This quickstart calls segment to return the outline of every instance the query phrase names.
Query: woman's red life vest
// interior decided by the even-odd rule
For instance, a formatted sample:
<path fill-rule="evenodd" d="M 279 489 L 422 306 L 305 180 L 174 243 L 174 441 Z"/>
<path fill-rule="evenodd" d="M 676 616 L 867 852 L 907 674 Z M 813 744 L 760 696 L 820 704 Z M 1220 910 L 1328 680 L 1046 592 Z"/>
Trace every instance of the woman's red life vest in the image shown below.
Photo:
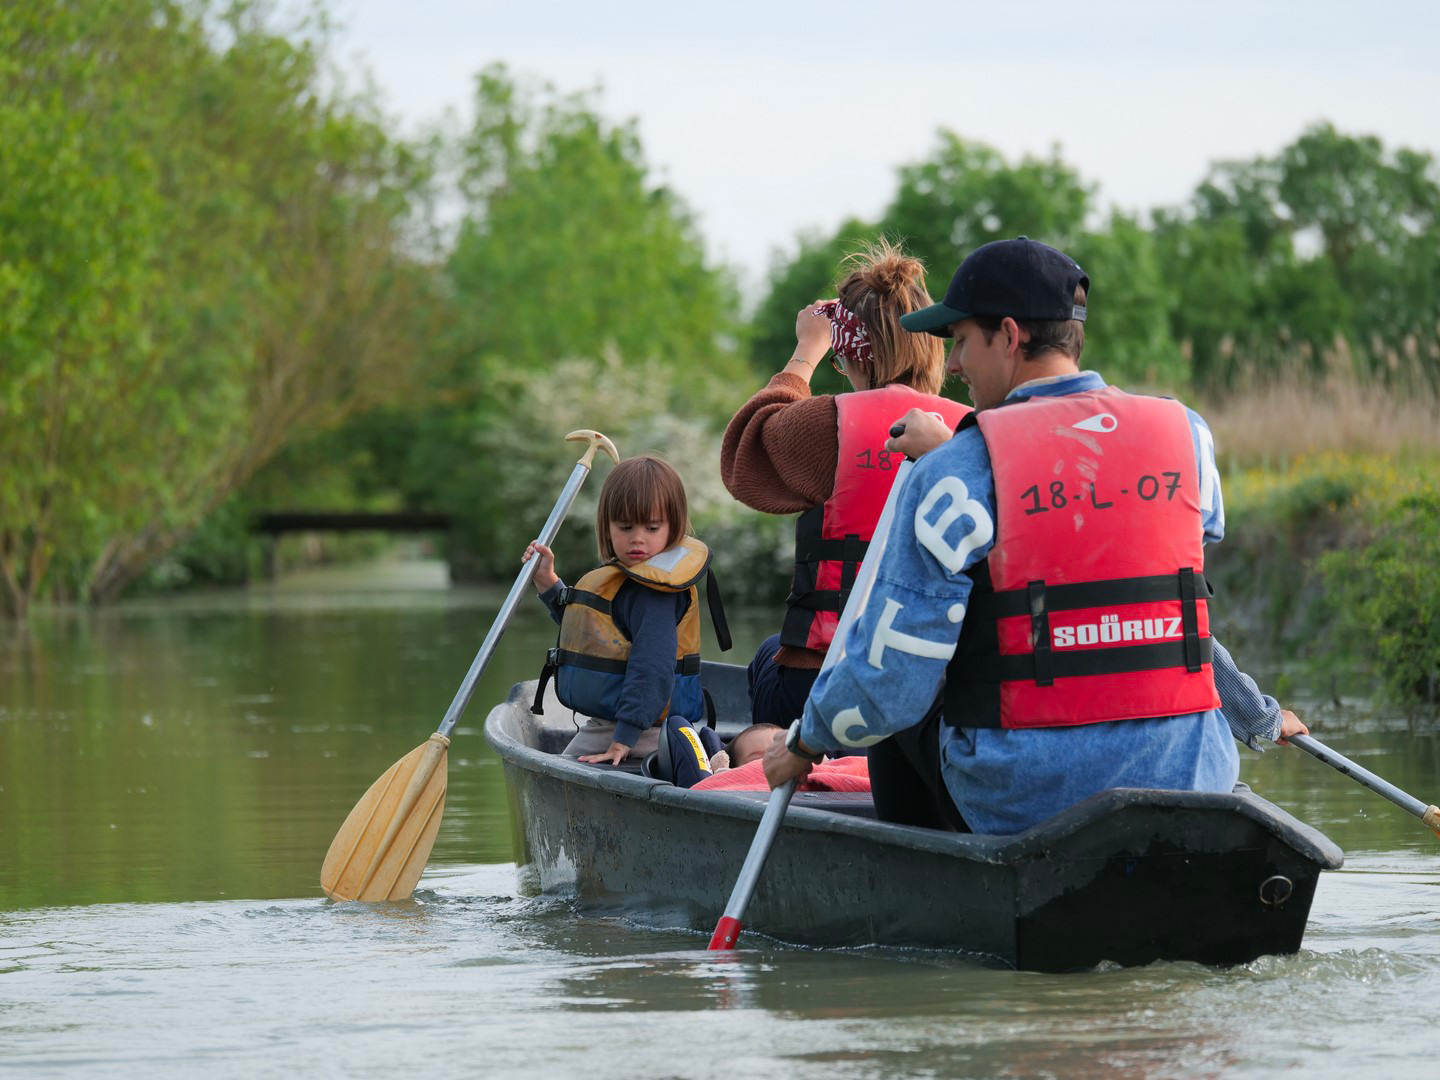
<path fill-rule="evenodd" d="M 959 727 L 1036 728 L 1177 715 L 1211 710 L 1220 706 L 1212 671 L 1203 548 L 1202 487 L 1189 417 L 1179 402 L 1107 389 L 1067 396 L 1032 398 L 976 415 L 994 472 L 997 513 L 994 548 L 972 575 L 977 586 L 963 618 L 959 647 L 948 666 L 943 708 L 946 722 Z"/>
<path fill-rule="evenodd" d="M 953 430 L 971 408 L 937 395 L 924 394 L 904 385 L 894 384 L 878 389 L 836 395 L 839 449 L 833 492 L 826 502 L 801 514 L 796 523 L 795 564 L 780 643 L 824 652 L 831 642 L 836 625 L 903 457 L 884 449 L 891 425 L 913 407 L 938 413 Z"/>

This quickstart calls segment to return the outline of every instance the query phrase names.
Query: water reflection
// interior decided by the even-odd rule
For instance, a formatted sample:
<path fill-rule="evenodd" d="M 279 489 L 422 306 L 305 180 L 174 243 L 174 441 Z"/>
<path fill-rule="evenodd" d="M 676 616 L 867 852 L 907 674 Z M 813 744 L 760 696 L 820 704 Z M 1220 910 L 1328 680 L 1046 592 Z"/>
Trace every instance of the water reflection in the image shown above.
<path fill-rule="evenodd" d="M 0 1005 L 9 1068 L 45 1075 L 81 1068 L 166 1075 L 420 1071 L 501 1075 L 879 1077 L 892 1075 L 1126 1077 L 1276 1074 L 1430 1076 L 1434 1039 L 1420 1004 L 1440 993 L 1440 846 L 1415 820 L 1297 751 L 1245 756 L 1244 777 L 1258 792 L 1331 835 L 1349 854 L 1346 870 L 1322 876 L 1303 952 L 1225 971 L 1177 964 L 1053 977 L 986 969 L 953 955 L 891 950 L 810 951 L 752 938 L 741 953 L 707 955 L 701 935 L 651 929 L 636 917 L 582 917 L 561 899 L 523 895 L 514 865 L 503 775 L 478 731 L 485 707 L 534 670 L 554 631 L 537 605 L 523 607 L 455 736 L 446 813 L 434 856 L 413 902 L 394 905 L 333 904 L 319 899 L 318 864 L 345 814 L 373 779 L 438 725 L 501 599 L 501 591 L 439 590 L 415 571 L 402 591 L 260 590 L 137 604 L 99 613 L 41 613 L 28 628 L 0 627 Z M 1440 740 L 1399 720 L 1303 699 L 1299 704 L 1325 741 L 1421 798 L 1440 795 Z M 771 628 L 764 615 L 733 620 L 741 657 Z"/>

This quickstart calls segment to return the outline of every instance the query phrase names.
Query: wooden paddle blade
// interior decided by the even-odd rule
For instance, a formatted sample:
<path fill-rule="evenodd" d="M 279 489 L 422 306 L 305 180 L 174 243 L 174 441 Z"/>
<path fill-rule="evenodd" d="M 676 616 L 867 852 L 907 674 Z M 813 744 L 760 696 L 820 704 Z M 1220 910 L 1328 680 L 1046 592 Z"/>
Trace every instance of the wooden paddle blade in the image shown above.
<path fill-rule="evenodd" d="M 332 843 L 322 866 L 321 887 L 332 900 L 386 901 L 406 899 L 411 895 L 428 861 L 443 814 L 447 780 L 447 751 L 449 739 L 438 733 L 397 762 L 379 778 L 353 808 Z"/>

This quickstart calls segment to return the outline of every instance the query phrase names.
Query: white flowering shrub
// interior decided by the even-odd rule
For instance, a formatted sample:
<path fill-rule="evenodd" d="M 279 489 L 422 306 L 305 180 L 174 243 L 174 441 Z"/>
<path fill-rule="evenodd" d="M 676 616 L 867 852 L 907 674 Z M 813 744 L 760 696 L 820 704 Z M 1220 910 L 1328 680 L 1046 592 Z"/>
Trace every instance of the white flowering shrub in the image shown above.
<path fill-rule="evenodd" d="M 700 376 L 688 380 L 674 369 L 655 362 L 629 363 L 611 353 L 600 360 L 568 359 L 543 372 L 510 372 L 499 376 L 493 390 L 504 406 L 495 419 L 476 425 L 473 462 L 457 462 L 453 482 L 464 485 L 473 514 L 464 514 L 450 553 L 457 576 L 505 577 L 515 572 L 526 544 L 537 534 L 581 454 L 582 444 L 564 441 L 568 432 L 589 428 L 609 436 L 623 458 L 654 451 L 672 464 L 685 482 L 694 530 L 715 552 L 714 566 L 728 604 L 780 603 L 788 588 L 793 519 L 760 514 L 736 502 L 724 487 L 719 468 L 721 434 L 734 402 L 733 390 Z M 611 462 L 600 454 L 554 544 L 559 574 L 570 583 L 597 563 L 594 523 L 599 491 Z"/>

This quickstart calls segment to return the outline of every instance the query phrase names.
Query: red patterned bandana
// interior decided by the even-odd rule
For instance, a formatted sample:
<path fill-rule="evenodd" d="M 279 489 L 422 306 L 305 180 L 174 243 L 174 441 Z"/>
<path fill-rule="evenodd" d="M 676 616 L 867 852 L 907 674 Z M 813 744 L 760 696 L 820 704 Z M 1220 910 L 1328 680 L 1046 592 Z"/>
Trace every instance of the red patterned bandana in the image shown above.
<path fill-rule="evenodd" d="M 860 318 L 837 301 L 829 301 L 819 306 L 818 312 L 828 317 L 831 323 L 831 337 L 832 349 L 841 360 L 846 371 L 851 370 L 852 366 L 868 363 L 872 356 L 872 349 L 867 330 Z"/>

